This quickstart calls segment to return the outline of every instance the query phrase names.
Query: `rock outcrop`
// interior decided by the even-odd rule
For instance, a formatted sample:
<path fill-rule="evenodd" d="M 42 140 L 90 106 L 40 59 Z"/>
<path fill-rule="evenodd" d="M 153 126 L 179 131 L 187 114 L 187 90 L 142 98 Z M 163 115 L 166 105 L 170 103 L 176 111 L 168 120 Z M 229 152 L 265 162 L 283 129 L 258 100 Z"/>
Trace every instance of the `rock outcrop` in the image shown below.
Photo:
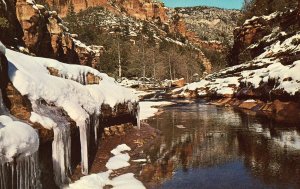
<path fill-rule="evenodd" d="M 19 46 L 19 50 L 39 56 L 56 59 L 66 63 L 86 65 L 96 68 L 99 61 L 100 57 L 104 50 L 102 46 L 88 46 L 75 39 L 76 35 L 68 33 L 68 29 L 63 24 L 61 19 L 55 11 L 49 11 L 43 6 L 30 1 L 22 0 L 17 0 L 14 5 L 9 1 L 2 1 L 9 5 L 10 5 L 6 12 L 0 15 L 1 18 L 7 22 L 8 28 L 0 28 L 1 34 L 0 39 L 5 45 Z M 5 31 L 13 30 L 15 32 L 9 33 L 5 33 Z M 0 8 L 5 9 L 4 4 Z"/>
<path fill-rule="evenodd" d="M 63 17 L 67 15 L 70 6 L 74 6 L 74 11 L 77 12 L 84 10 L 90 7 L 101 6 L 105 7 L 111 10 L 116 12 L 120 10 L 120 11 L 125 12 L 130 16 L 136 18 L 136 19 L 147 20 L 162 22 L 164 23 L 168 21 L 167 10 L 161 2 L 156 2 L 149 0 L 132 0 L 128 1 L 122 0 L 88 0 L 84 1 L 76 0 L 67 1 L 67 0 L 60 1 L 56 0 L 52 1 L 48 0 L 44 0 L 49 6 L 58 11 L 59 15 Z"/>
<path fill-rule="evenodd" d="M 181 16 L 185 21 L 187 29 L 192 32 L 198 37 L 204 41 L 208 41 L 213 42 L 213 41 L 226 42 L 233 42 L 233 34 L 232 32 L 236 26 L 238 18 L 241 14 L 239 10 L 229 10 L 217 8 L 207 7 L 186 7 L 184 8 L 175 8 L 175 12 Z"/>
<path fill-rule="evenodd" d="M 234 32 L 234 45 L 232 51 L 232 65 L 236 65 L 251 60 L 259 55 L 264 52 L 264 48 L 268 47 L 277 40 L 283 41 L 287 36 L 292 34 L 299 27 L 297 19 L 298 10 L 293 10 L 285 12 L 276 12 L 270 15 L 266 16 L 258 17 L 254 17 L 251 19 L 246 21 L 242 26 L 235 29 Z"/>

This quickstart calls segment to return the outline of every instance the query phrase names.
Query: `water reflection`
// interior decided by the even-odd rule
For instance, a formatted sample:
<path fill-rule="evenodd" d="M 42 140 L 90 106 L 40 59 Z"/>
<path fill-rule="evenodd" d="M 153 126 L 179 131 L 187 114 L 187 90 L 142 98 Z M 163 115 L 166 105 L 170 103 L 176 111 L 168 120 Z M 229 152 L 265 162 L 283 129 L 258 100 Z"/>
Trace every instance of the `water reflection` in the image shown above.
<path fill-rule="evenodd" d="M 152 164 L 144 167 L 141 177 L 147 183 L 150 188 L 231 188 L 300 188 L 300 132 L 296 129 L 296 125 L 279 125 L 268 120 L 233 110 L 232 108 L 220 108 L 213 106 L 202 104 L 193 104 L 177 107 L 171 107 L 163 114 L 148 121 L 151 125 L 162 131 L 163 137 L 152 147 L 144 152 L 150 156 Z M 162 183 L 159 187 L 156 183 Z"/>

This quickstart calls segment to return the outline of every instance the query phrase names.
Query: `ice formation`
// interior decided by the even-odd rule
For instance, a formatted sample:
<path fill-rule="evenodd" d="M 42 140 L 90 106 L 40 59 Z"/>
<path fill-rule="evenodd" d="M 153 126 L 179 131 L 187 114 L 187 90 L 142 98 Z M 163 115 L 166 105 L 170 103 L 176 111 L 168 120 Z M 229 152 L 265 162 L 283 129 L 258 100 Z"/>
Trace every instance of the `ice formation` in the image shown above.
<path fill-rule="evenodd" d="M 29 188 L 33 188 L 38 189 L 42 188 L 39 178 L 40 176 L 40 170 L 38 164 L 38 154 L 39 153 L 35 152 L 32 154 L 18 159 L 13 162 L 5 162 L 7 163 L 1 162 L 0 165 L 0 188 L 3 189 L 9 189 L 14 188 L 18 189 Z"/>
<path fill-rule="evenodd" d="M 0 188 L 2 189 L 17 188 L 15 189 L 28 188 L 41 188 L 39 180 L 40 173 L 38 163 L 38 156 L 39 140 L 37 132 L 30 126 L 28 124 L 18 121 L 13 117 L 9 114 L 3 102 L 2 97 L 2 93 L 0 89 Z"/>
<path fill-rule="evenodd" d="M 65 64 L 55 60 L 30 56 L 7 49 L 6 56 L 9 62 L 9 77 L 13 84 L 22 95 L 27 95 L 32 104 L 37 104 L 42 99 L 47 104 L 51 104 L 64 110 L 76 123 L 79 128 L 80 134 L 81 148 L 82 170 L 83 174 L 88 174 L 88 149 L 90 141 L 90 132 L 93 128 L 95 132 L 95 140 L 98 140 L 97 132 L 99 125 L 99 117 L 101 109 L 101 105 L 104 103 L 113 107 L 120 103 L 125 103 L 130 102 L 135 103 L 139 98 L 134 94 L 131 89 L 127 89 L 118 85 L 114 79 L 89 67 Z M 50 116 L 52 113 L 45 113 L 43 109 L 33 108 L 34 109 L 31 115 L 31 121 L 39 123 L 47 129 L 54 129 L 53 154 L 53 160 L 55 175 L 55 179 L 58 184 L 63 184 L 67 182 L 67 174 L 70 169 L 70 130 L 69 125 L 64 122 L 57 122 L 57 119 Z M 99 81 L 88 85 L 88 80 L 90 74 Z M 58 72 L 55 76 L 50 74 L 50 68 Z"/>

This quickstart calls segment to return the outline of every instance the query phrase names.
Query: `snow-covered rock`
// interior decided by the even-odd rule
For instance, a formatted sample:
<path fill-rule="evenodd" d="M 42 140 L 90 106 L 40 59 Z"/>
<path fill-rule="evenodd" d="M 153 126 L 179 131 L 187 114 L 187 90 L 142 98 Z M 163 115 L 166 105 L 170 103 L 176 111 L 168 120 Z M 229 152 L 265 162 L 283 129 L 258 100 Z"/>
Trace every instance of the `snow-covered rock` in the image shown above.
<path fill-rule="evenodd" d="M 29 125 L 19 121 L 15 121 L 8 115 L 1 115 L 0 118 L 0 157 L 1 161 L 12 161 L 14 157 L 15 158 L 19 158 L 31 155 L 37 151 L 39 147 L 39 138 L 37 132 L 30 126 Z"/>
<path fill-rule="evenodd" d="M 116 83 L 114 79 L 109 77 L 105 74 L 99 72 L 91 68 L 82 66 L 64 64 L 55 60 L 44 58 L 34 57 L 22 54 L 11 50 L 7 50 L 7 58 L 10 63 L 9 66 L 9 75 L 12 82 L 22 95 L 27 95 L 32 102 L 39 99 L 44 99 L 49 104 L 54 104 L 58 107 L 62 107 L 77 124 L 79 126 L 85 125 L 85 122 L 92 113 L 100 114 L 100 108 L 103 103 L 107 104 L 113 107 L 117 104 L 130 101 L 134 102 L 138 101 L 137 96 L 133 94 L 131 90 L 120 86 Z M 88 72 L 100 78 L 101 80 L 99 84 L 91 85 L 84 85 L 87 78 Z M 50 75 L 47 68 L 54 68 L 58 70 L 60 77 Z"/>
<path fill-rule="evenodd" d="M 59 115 L 51 115 L 51 112 L 57 110 L 46 109 L 42 107 L 41 101 L 61 109 L 65 111 L 70 118 L 74 120 L 79 128 L 80 133 L 82 164 L 82 173 L 88 174 L 88 156 L 89 132 L 92 128 L 96 133 L 95 140 L 98 139 L 97 133 L 99 126 L 99 117 L 101 113 L 101 108 L 103 104 L 109 105 L 112 109 L 119 104 L 128 104 L 128 108 L 132 111 L 133 107 L 132 105 L 138 101 L 138 96 L 134 94 L 132 90 L 118 85 L 116 81 L 105 74 L 101 73 L 94 69 L 86 66 L 64 64 L 58 61 L 51 59 L 30 56 L 7 49 L 6 56 L 8 60 L 9 74 L 10 79 L 15 88 L 24 96 L 26 95 L 31 102 L 33 111 L 31 113 L 30 121 L 41 124 L 45 129 L 54 129 L 53 154 L 53 159 L 56 182 L 59 185 L 64 184 L 68 181 L 67 174 L 67 170 L 70 169 L 70 124 L 63 120 L 56 118 Z"/>

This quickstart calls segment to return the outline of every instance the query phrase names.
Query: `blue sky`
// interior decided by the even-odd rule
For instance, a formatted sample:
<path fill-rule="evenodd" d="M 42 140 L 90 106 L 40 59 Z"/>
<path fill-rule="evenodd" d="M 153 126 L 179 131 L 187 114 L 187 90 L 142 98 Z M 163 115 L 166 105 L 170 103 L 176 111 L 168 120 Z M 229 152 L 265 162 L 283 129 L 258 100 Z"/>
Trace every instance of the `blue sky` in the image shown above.
<path fill-rule="evenodd" d="M 180 7 L 193 6 L 197 6 L 202 5 L 218 7 L 222 8 L 231 9 L 240 9 L 242 5 L 243 1 L 244 0 L 162 0 L 165 4 L 166 6 L 171 7 Z"/>

